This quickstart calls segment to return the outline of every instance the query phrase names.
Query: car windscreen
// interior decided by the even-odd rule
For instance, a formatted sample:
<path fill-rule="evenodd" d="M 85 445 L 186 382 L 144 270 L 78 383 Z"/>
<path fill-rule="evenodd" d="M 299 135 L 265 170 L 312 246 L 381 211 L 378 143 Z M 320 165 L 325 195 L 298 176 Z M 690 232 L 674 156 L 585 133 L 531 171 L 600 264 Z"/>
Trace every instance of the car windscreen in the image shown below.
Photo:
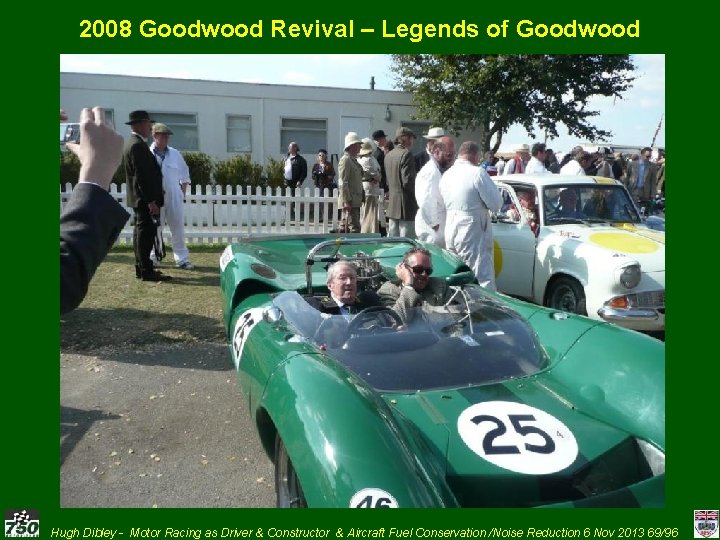
<path fill-rule="evenodd" d="M 572 222 L 606 222 L 641 223 L 641 217 L 624 186 L 613 184 L 569 184 L 548 186 L 543 188 L 543 206 L 544 224 L 549 225 Z"/>
<path fill-rule="evenodd" d="M 281 310 L 288 325 L 298 336 L 337 360 L 379 391 L 411 391 L 483 385 L 530 375 L 542 370 L 547 364 L 547 358 L 530 326 L 516 313 L 477 286 L 454 287 L 445 304 L 440 306 L 423 305 L 412 312 L 404 324 L 393 310 L 376 307 L 350 316 L 322 314 L 311 306 L 296 292 L 284 292 L 275 297 L 273 304 Z"/>

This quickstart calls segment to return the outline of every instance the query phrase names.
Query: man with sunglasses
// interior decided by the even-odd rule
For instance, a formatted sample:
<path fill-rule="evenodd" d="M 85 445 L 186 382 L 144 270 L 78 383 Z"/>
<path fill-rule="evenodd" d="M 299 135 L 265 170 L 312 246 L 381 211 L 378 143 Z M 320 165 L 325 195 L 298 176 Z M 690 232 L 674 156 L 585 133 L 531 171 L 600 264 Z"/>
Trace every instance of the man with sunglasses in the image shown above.
<path fill-rule="evenodd" d="M 413 247 L 405 253 L 402 260 L 395 268 L 397 281 L 387 281 L 379 288 L 377 293 L 383 306 L 392 308 L 406 324 L 412 317 L 413 309 L 425 303 L 433 305 L 443 305 L 448 289 L 444 279 L 430 277 L 433 271 L 431 253 L 425 248 Z"/>

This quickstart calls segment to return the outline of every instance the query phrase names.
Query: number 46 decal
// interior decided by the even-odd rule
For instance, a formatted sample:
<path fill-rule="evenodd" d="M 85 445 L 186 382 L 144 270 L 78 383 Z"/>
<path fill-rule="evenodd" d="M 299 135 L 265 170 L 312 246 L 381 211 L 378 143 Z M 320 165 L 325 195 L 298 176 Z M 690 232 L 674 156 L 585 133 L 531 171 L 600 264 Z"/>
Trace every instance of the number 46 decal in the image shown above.
<path fill-rule="evenodd" d="M 239 366 L 243 350 L 249 334 L 258 321 L 262 320 L 263 308 L 254 308 L 245 312 L 237 319 L 233 334 L 233 345 L 234 361 L 237 369 Z"/>
<path fill-rule="evenodd" d="M 398 508 L 398 504 L 396 500 L 391 494 L 384 490 L 377 488 L 366 488 L 357 492 L 351 499 L 349 506 L 351 508 Z"/>
<path fill-rule="evenodd" d="M 493 401 L 473 405 L 463 411 L 458 419 L 458 431 L 461 438 L 472 451 L 482 458 L 502 468 L 526 474 L 549 474 L 566 468 L 574 462 L 578 453 L 577 443 L 573 434 L 560 420 L 541 410 L 521 403 L 501 401 Z"/>

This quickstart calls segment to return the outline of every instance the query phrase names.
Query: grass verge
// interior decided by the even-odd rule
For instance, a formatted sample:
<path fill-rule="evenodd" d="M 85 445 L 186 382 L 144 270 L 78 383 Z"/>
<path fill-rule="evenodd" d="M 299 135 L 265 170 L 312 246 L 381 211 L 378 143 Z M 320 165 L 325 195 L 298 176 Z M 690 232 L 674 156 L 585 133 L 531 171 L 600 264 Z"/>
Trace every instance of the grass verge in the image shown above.
<path fill-rule="evenodd" d="M 95 349 L 138 348 L 157 344 L 161 345 L 200 342 L 225 343 L 225 338 L 221 322 L 222 316 L 218 261 L 225 244 L 190 246 L 190 260 L 196 268 L 184 271 L 175 267 L 170 251 L 160 270 L 174 279 L 167 282 L 144 282 L 135 278 L 133 250 L 130 246 L 118 246 L 113 248 L 96 272 L 83 303 L 74 311 L 61 317 L 60 326 L 61 350 L 66 353 L 79 352 L 88 353 Z"/>

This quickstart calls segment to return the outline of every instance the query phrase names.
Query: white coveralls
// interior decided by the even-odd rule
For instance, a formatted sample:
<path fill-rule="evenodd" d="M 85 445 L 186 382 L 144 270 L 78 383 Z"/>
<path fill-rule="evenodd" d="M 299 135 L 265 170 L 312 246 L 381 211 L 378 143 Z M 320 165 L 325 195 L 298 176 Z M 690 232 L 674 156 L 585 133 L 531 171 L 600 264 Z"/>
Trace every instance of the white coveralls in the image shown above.
<path fill-rule="evenodd" d="M 442 175 L 439 188 L 445 204 L 447 215 L 445 229 L 445 241 L 448 249 L 458 254 L 473 271 L 480 285 L 490 290 L 496 291 L 494 267 L 492 226 L 489 211 L 498 212 L 503 202 L 499 190 L 485 170 L 464 159 L 458 158 L 453 166 Z"/>
<path fill-rule="evenodd" d="M 169 146 L 167 147 L 164 159 L 156 153 L 156 144 L 152 143 L 150 148 L 162 170 L 164 197 L 164 205 L 161 210 L 161 223 L 168 225 L 171 233 L 171 242 L 175 263 L 179 265 L 188 261 L 189 252 L 185 242 L 184 229 L 184 197 L 181 184 L 191 183 L 189 169 L 184 159 L 179 151 Z"/>
<path fill-rule="evenodd" d="M 442 175 L 435 159 L 431 158 L 420 170 L 415 178 L 415 197 L 419 208 L 415 218 L 415 230 L 417 238 L 422 241 L 434 244 L 445 249 L 445 242 L 444 231 L 446 219 L 446 211 L 444 202 L 439 189 L 439 185 Z M 437 231 L 433 230 L 433 226 L 438 226 Z"/>

